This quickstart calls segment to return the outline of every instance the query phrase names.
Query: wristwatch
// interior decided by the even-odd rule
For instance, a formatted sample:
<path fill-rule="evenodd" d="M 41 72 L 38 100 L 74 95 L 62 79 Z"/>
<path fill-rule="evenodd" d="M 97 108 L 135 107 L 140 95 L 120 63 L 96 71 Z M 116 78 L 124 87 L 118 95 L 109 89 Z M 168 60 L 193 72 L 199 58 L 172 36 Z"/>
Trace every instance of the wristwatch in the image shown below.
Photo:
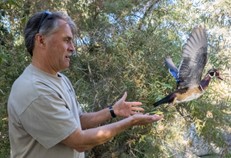
<path fill-rule="evenodd" d="M 110 113 L 113 119 L 114 118 L 116 117 L 116 114 L 115 114 L 112 106 L 108 106 Z"/>

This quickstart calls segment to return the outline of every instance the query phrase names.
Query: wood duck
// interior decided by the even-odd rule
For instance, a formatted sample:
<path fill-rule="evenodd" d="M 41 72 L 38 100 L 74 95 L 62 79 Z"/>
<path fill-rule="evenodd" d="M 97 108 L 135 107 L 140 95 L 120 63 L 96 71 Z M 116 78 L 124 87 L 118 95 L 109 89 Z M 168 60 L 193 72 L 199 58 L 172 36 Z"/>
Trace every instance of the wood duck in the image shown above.
<path fill-rule="evenodd" d="M 175 78 L 177 83 L 177 87 L 175 91 L 171 93 L 162 99 L 154 103 L 154 108 L 162 104 L 168 103 L 173 105 L 177 103 L 187 102 L 198 98 L 204 93 L 210 82 L 211 78 L 215 77 L 222 80 L 219 73 L 217 69 L 213 69 L 209 70 L 203 79 L 201 80 L 203 70 L 206 64 L 207 60 L 207 37 L 205 29 L 201 27 L 195 27 L 189 37 L 186 43 L 183 47 L 182 60 L 180 64 L 179 68 L 177 68 L 170 57 L 167 57 L 165 60 L 166 65 L 168 68 L 171 75 Z"/>

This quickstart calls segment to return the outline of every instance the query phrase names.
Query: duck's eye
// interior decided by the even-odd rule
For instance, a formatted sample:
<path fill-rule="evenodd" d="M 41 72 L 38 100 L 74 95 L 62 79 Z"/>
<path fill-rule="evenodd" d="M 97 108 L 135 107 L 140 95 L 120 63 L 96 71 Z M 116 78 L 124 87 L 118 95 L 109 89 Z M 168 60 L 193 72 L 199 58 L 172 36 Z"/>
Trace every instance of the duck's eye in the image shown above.
<path fill-rule="evenodd" d="M 210 75 L 213 76 L 215 75 L 215 72 L 210 72 Z"/>

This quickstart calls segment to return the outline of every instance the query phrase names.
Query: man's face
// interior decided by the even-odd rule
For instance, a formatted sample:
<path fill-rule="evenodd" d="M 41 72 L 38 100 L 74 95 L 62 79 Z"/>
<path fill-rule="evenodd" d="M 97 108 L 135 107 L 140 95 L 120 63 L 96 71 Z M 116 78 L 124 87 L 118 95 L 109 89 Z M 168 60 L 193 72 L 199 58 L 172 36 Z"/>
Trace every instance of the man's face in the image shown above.
<path fill-rule="evenodd" d="M 49 69 L 51 69 L 55 72 L 58 72 L 65 69 L 69 67 L 70 63 L 70 57 L 72 54 L 75 48 L 74 49 L 73 39 L 73 35 L 71 31 L 70 27 L 65 21 L 61 20 L 60 19 L 60 24 L 58 30 L 51 34 L 52 35 L 47 36 L 45 40 L 46 44 L 46 55 L 48 63 Z"/>

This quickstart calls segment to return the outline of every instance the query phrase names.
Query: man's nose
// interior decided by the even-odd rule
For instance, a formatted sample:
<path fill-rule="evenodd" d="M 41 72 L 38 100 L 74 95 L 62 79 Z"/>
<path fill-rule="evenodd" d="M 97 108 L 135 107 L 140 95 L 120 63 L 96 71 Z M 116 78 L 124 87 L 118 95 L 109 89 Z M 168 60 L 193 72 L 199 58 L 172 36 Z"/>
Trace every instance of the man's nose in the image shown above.
<path fill-rule="evenodd" d="M 68 49 L 73 52 L 74 50 L 75 52 L 75 46 L 73 42 L 70 42 Z"/>

